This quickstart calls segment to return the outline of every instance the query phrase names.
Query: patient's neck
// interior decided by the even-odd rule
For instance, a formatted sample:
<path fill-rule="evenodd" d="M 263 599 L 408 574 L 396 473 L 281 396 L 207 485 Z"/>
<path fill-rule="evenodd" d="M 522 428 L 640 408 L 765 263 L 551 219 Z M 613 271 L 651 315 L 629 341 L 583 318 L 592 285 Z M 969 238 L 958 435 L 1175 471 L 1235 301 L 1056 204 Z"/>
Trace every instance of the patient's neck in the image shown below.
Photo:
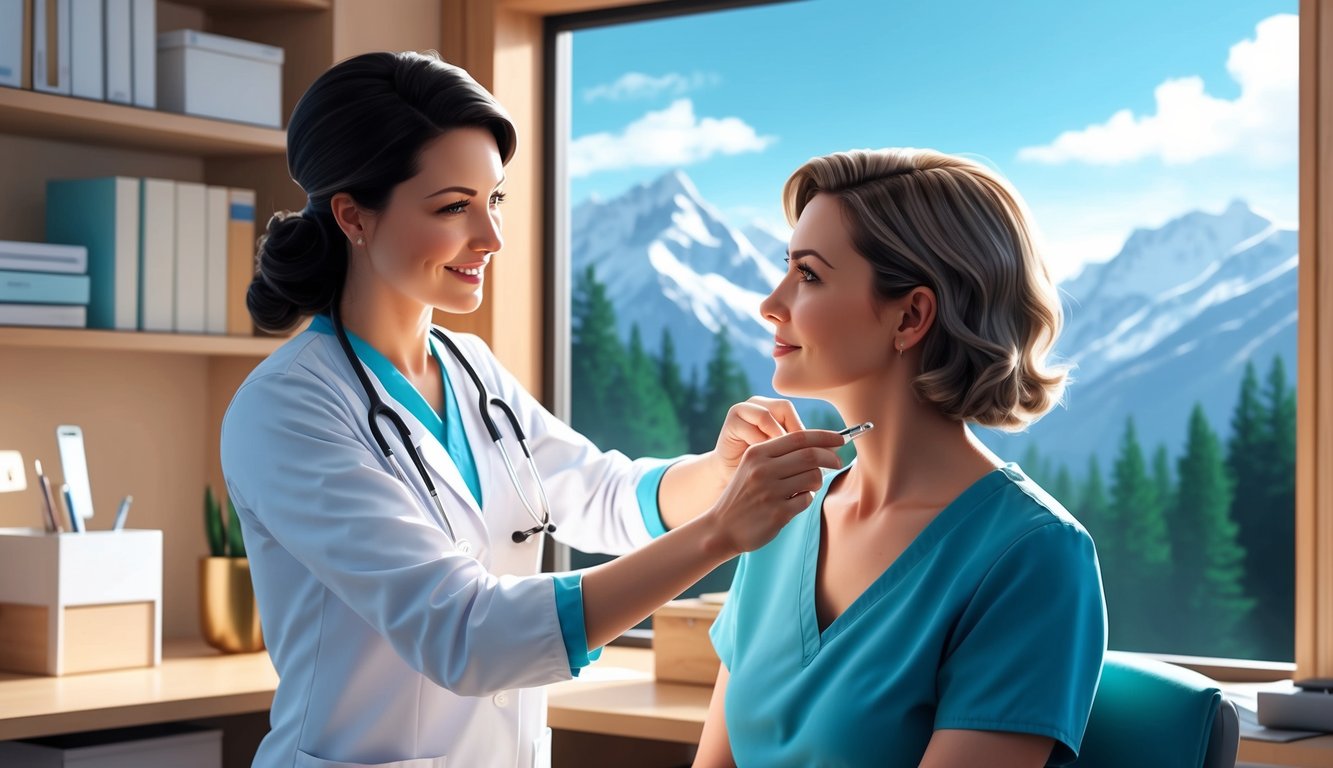
<path fill-rule="evenodd" d="M 848 425 L 872 420 L 876 427 L 856 440 L 857 460 L 840 483 L 839 494 L 849 494 L 857 502 L 851 507 L 857 516 L 892 514 L 896 511 L 943 507 L 979 478 L 1003 463 L 979 441 L 964 423 L 945 417 L 933 404 L 920 402 L 914 397 L 884 397 L 882 388 L 877 392 L 868 389 L 861 397 L 853 390 L 832 401 Z"/>

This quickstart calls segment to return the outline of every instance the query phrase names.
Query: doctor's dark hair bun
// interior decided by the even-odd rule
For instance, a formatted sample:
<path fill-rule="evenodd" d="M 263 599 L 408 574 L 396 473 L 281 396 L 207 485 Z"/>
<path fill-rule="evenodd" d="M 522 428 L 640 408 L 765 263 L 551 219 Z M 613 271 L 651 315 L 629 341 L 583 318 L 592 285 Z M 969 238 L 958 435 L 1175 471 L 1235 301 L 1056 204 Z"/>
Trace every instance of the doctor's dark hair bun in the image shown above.
<path fill-rule="evenodd" d="M 347 274 L 348 253 L 347 240 L 331 213 L 330 200 L 335 194 L 347 192 L 365 210 L 382 211 L 396 186 L 419 173 L 419 156 L 425 145 L 451 129 L 466 127 L 484 128 L 494 135 L 502 162 L 508 163 L 516 148 L 514 125 L 504 108 L 464 70 L 444 62 L 435 53 L 366 53 L 336 64 L 317 79 L 297 103 L 287 128 L 287 157 L 290 176 L 305 192 L 309 201 L 302 212 L 276 212 L 259 242 L 256 273 L 247 295 L 247 305 L 256 324 L 267 331 L 282 332 L 294 327 L 304 316 L 329 310 L 340 293 Z"/>

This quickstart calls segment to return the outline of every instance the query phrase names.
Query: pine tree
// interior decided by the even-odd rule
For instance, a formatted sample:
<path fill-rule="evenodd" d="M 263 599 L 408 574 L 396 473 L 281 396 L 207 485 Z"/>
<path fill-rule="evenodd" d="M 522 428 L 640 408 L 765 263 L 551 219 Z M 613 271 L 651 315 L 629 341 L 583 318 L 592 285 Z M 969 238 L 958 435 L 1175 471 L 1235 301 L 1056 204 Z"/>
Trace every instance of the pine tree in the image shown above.
<path fill-rule="evenodd" d="M 1261 540 L 1266 537 L 1268 529 L 1264 506 L 1265 500 L 1265 463 L 1268 449 L 1267 420 L 1259 395 L 1259 381 L 1253 361 L 1247 361 L 1236 404 L 1231 417 L 1231 432 L 1228 442 L 1226 463 L 1233 490 L 1231 516 L 1238 526 L 1240 540 L 1248 551 L 1245 565 L 1246 591 L 1260 597 L 1260 613 L 1263 613 L 1263 601 L 1267 596 L 1266 582 L 1270 577 L 1264 572 L 1266 565 L 1262 560 L 1265 555 Z"/>
<path fill-rule="evenodd" d="M 715 446 L 718 433 L 725 421 L 726 415 L 731 406 L 747 399 L 751 393 L 747 378 L 734 357 L 726 327 L 722 326 L 715 335 L 713 354 L 708 362 L 699 422 L 696 427 L 699 432 L 698 439 L 705 442 L 708 450 Z M 691 442 L 696 438 L 692 434 Z"/>
<path fill-rule="evenodd" d="M 686 441 L 682 427 L 658 377 L 658 365 L 645 353 L 637 322 L 631 329 L 625 385 L 622 394 L 621 429 L 613 446 L 632 458 L 647 456 L 672 457 L 685 452 Z"/>
<path fill-rule="evenodd" d="M 1258 455 L 1260 484 L 1255 515 L 1258 519 L 1254 528 L 1242 542 L 1252 551 L 1254 595 L 1259 600 L 1255 624 L 1266 629 L 1262 651 L 1266 658 L 1291 659 L 1294 654 L 1294 588 L 1295 487 L 1295 392 L 1288 384 L 1282 357 L 1274 356 L 1261 398 L 1264 427 Z"/>
<path fill-rule="evenodd" d="M 1052 496 L 1068 510 L 1074 510 L 1078 508 L 1078 501 L 1072 476 L 1067 466 L 1061 462 L 1054 481 L 1049 490 Z"/>
<path fill-rule="evenodd" d="M 1178 518 L 1175 501 L 1176 489 L 1173 484 L 1170 455 L 1165 445 L 1159 443 L 1153 455 L 1151 482 L 1156 499 L 1165 519 L 1172 555 L 1172 583 L 1164 588 L 1172 594 L 1178 596 L 1187 594 L 1190 587 L 1189 581 L 1191 577 L 1178 568 L 1176 554 L 1191 542 L 1194 532 Z"/>
<path fill-rule="evenodd" d="M 686 387 L 679 364 L 676 358 L 674 341 L 668 327 L 662 329 L 658 362 L 658 376 L 660 383 L 683 430 L 685 430 L 689 419 L 690 404 Z"/>
<path fill-rule="evenodd" d="M 1026 475 L 1039 485 L 1045 486 L 1048 477 L 1043 471 L 1042 460 L 1035 442 L 1029 441 L 1020 460 L 1020 466 Z"/>
<path fill-rule="evenodd" d="M 697 454 L 706 452 L 715 448 L 717 437 L 717 431 L 711 431 L 704 428 L 703 405 L 703 390 L 699 380 L 699 368 L 691 368 L 690 383 L 686 386 L 685 395 L 687 416 L 685 420 L 685 424 L 689 445 L 689 452 Z"/>
<path fill-rule="evenodd" d="M 1093 538 L 1101 571 L 1108 614 L 1110 636 L 1113 647 L 1118 647 L 1123 633 L 1121 618 L 1121 599 L 1117 589 L 1120 580 L 1117 575 L 1121 558 L 1120 533 L 1117 519 L 1112 517 L 1112 510 L 1106 495 L 1101 469 L 1096 454 L 1090 454 L 1076 515 Z"/>
<path fill-rule="evenodd" d="M 1231 517 L 1231 490 L 1218 438 L 1208 424 L 1202 406 L 1196 403 L 1190 417 L 1186 449 L 1178 464 L 1180 482 L 1176 517 L 1191 533 L 1175 556 L 1175 566 L 1183 574 L 1179 582 L 1186 586 L 1184 612 L 1176 623 L 1177 631 L 1187 634 L 1181 640 L 1180 651 L 1196 655 L 1233 656 L 1250 654 L 1254 651 L 1241 635 L 1255 602 L 1244 591 L 1244 549 L 1237 543 L 1238 527 Z"/>
<path fill-rule="evenodd" d="M 626 378 L 626 353 L 616 334 L 616 316 L 604 285 L 597 280 L 593 266 L 589 264 L 572 297 L 571 392 L 571 425 L 602 448 L 611 448 L 619 432 L 620 401 Z"/>
<path fill-rule="evenodd" d="M 1122 600 L 1121 619 L 1124 623 L 1123 643 L 1116 647 L 1137 650 L 1159 650 L 1168 639 L 1164 630 L 1171 611 L 1169 596 L 1162 588 L 1171 577 L 1171 547 L 1164 513 L 1154 485 L 1148 474 L 1132 417 L 1128 421 L 1113 470 L 1112 501 L 1113 516 L 1120 521 L 1123 536 L 1119 562 L 1113 572 L 1120 582 L 1113 587 Z"/>

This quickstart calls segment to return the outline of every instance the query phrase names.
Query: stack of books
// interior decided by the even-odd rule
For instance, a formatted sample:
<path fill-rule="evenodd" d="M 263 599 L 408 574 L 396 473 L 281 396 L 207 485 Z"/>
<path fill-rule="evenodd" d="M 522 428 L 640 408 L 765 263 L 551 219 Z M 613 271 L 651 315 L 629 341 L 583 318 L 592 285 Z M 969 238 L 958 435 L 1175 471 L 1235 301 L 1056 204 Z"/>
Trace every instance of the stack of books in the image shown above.
<path fill-rule="evenodd" d="M 156 0 L 0 0 L 0 85 L 152 108 L 156 106 L 157 73 L 156 68 Z"/>
<path fill-rule="evenodd" d="M 151 178 L 105 177 L 89 179 L 51 180 L 47 182 L 46 231 L 49 242 L 82 246 L 86 251 L 88 289 L 87 326 L 93 328 L 166 332 L 252 335 L 253 327 L 244 299 L 255 270 L 255 195 L 254 191 Z"/>
<path fill-rule="evenodd" d="M 86 327 L 91 282 L 88 273 L 88 251 L 84 246 L 5 241 L 0 241 L 0 325 L 71 327 Z"/>

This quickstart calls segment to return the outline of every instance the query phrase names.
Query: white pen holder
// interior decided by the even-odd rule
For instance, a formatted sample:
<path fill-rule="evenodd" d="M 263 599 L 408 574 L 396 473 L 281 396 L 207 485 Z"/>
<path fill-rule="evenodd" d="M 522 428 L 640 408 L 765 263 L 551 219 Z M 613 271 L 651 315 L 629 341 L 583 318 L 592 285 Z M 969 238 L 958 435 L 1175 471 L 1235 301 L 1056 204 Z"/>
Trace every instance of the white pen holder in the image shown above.
<path fill-rule="evenodd" d="M 161 664 L 162 531 L 153 530 L 90 531 L 85 533 L 47 533 L 38 529 L 0 528 L 0 669 L 27 674 L 59 675 Z"/>

